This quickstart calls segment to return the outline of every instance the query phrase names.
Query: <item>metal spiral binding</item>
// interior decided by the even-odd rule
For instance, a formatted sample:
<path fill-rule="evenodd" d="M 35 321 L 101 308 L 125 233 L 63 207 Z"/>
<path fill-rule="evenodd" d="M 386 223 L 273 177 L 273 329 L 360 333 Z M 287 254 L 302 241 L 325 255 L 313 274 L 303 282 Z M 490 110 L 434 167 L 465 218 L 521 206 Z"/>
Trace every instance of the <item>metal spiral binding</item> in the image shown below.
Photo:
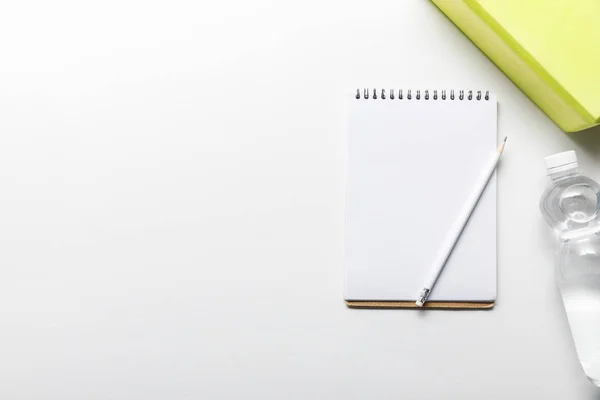
<path fill-rule="evenodd" d="M 488 101 L 490 98 L 490 91 L 477 91 L 469 90 L 465 92 L 465 90 L 460 90 L 456 93 L 454 89 L 448 90 L 414 90 L 408 89 L 404 91 L 403 89 L 371 89 L 366 88 L 362 89 L 356 89 L 355 99 L 359 99 L 404 100 L 431 100 L 449 100 L 472 101 Z"/>

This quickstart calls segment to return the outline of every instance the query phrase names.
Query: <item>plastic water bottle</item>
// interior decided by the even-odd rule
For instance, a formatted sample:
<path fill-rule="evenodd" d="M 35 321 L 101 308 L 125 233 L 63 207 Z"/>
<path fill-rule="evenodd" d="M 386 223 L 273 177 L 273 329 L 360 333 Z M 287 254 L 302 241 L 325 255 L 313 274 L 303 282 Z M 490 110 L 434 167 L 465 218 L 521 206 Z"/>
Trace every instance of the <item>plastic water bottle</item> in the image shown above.
<path fill-rule="evenodd" d="M 541 197 L 540 208 L 546 221 L 554 228 L 558 235 L 559 243 L 555 275 L 562 298 L 579 359 L 587 376 L 596 386 L 600 386 L 600 219 L 599 215 L 600 199 L 600 185 L 593 180 L 579 174 L 577 158 L 574 150 L 549 156 L 545 160 L 548 174 L 552 184 Z"/>

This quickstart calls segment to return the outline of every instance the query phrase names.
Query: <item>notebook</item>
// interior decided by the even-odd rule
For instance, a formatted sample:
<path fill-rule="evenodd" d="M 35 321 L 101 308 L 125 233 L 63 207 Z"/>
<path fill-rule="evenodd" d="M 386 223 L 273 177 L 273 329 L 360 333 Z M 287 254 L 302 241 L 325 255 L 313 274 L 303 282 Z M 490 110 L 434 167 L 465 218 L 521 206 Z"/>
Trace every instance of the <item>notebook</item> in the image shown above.
<path fill-rule="evenodd" d="M 490 160 L 497 146 L 497 100 L 489 91 L 451 90 L 361 89 L 352 93 L 349 102 L 345 251 L 345 301 L 349 307 L 412 307 L 442 243 L 450 232 L 465 202 L 474 188 L 482 170 Z M 459 308 L 488 308 L 493 306 L 496 296 L 496 177 L 494 173 L 426 303 L 426 307 Z"/>

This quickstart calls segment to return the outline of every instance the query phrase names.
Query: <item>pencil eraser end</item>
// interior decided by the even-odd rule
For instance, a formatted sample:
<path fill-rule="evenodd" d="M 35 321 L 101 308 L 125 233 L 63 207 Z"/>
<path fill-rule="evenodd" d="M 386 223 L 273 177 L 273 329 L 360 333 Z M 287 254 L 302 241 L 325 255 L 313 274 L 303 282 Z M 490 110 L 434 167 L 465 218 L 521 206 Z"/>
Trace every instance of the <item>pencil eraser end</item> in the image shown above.
<path fill-rule="evenodd" d="M 415 303 L 417 307 L 422 307 L 424 303 L 421 301 L 416 301 L 416 303 Z"/>

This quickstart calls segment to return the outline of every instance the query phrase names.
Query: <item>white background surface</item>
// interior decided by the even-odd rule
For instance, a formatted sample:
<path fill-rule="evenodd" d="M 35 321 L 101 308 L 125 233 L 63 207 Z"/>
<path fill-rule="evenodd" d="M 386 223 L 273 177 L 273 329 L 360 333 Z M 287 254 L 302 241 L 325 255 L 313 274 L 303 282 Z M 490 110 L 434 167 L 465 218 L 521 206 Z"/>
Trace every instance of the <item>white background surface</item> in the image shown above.
<path fill-rule="evenodd" d="M 430 3 L 416 0 L 360 1 L 126 1 L 82 2 L 60 0 L 4 2 L 0 16 L 0 180 L 2 187 L 0 218 L 0 397 L 8 399 L 181 399 L 256 398 L 501 399 L 510 398 L 591 399 L 600 397 L 580 369 L 552 276 L 552 245 L 536 205 L 545 183 L 542 156 L 574 147 L 586 172 L 599 179 L 600 131 L 565 135 Z M 342 302 L 342 271 L 346 89 L 357 86 L 454 86 L 492 89 L 499 98 L 499 134 L 510 138 L 499 174 L 498 306 L 490 312 L 406 311 L 360 311 L 347 309 Z"/>

